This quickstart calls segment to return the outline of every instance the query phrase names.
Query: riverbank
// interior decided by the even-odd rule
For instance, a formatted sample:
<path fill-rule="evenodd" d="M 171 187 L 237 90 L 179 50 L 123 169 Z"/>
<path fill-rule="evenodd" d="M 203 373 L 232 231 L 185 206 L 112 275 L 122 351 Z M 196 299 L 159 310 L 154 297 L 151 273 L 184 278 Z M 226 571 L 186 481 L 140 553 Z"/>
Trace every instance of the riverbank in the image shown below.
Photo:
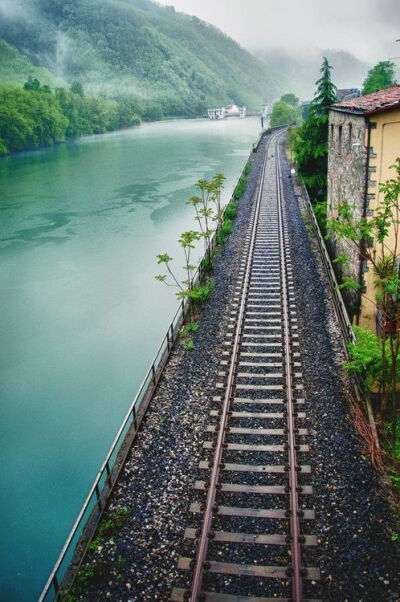
<path fill-rule="evenodd" d="M 117 101 L 98 96 L 85 96 L 81 84 L 72 85 L 70 90 L 60 88 L 52 90 L 35 79 L 26 81 L 24 88 L 16 87 L 0 87 L 0 103 L 2 110 L 0 116 L 0 157 L 21 151 L 46 148 L 69 140 L 92 134 L 100 134 L 125 128 L 140 124 L 141 120 L 136 103 L 128 99 Z"/>
<path fill-rule="evenodd" d="M 119 511 L 124 513 L 124 522 L 96 540 L 84 563 L 74 595 L 76 599 L 95 601 L 101 597 L 113 600 L 132 600 L 136 602 L 168 601 L 172 586 L 188 587 L 189 582 L 177 568 L 178 557 L 191 555 L 193 545 L 183 539 L 184 528 L 197 522 L 190 512 L 190 503 L 201 501 L 201 494 L 193 489 L 194 480 L 205 475 L 197 466 L 203 455 L 203 442 L 209 411 L 218 407 L 212 401 L 218 376 L 219 362 L 229 318 L 229 304 L 233 297 L 241 254 L 266 141 L 253 158 L 254 164 L 245 194 L 240 202 L 233 234 L 228 241 L 224 255 L 217 260 L 214 273 L 216 289 L 201 318 L 193 353 L 185 353 L 180 345 L 175 348 L 150 408 L 138 442 L 132 450 L 104 518 L 111 523 Z M 290 167 L 286 164 L 284 172 L 285 195 L 288 204 L 293 267 L 301 340 L 305 342 L 301 348 L 308 418 L 306 426 L 311 434 L 312 449 L 305 462 L 312 464 L 312 481 L 314 494 L 308 506 L 316 508 L 319 545 L 318 557 L 322 575 L 321 596 L 323 600 L 395 600 L 399 593 L 397 568 L 400 558 L 398 549 L 390 540 L 385 528 L 391 519 L 389 507 L 381 496 L 379 479 L 362 453 L 360 443 L 349 420 L 345 386 L 341 372 L 342 356 L 339 330 L 334 321 L 329 299 L 318 263 L 318 257 L 313 254 L 288 174 Z"/>

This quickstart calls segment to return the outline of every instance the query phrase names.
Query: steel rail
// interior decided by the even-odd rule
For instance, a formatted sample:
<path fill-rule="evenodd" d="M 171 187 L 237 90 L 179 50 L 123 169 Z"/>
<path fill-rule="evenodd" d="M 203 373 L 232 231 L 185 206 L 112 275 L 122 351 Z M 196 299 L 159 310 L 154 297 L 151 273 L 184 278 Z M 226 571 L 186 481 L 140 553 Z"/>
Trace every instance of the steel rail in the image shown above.
<path fill-rule="evenodd" d="M 280 150 L 278 144 L 276 155 L 276 176 L 278 211 L 278 227 L 280 247 L 281 278 L 282 288 L 282 316 L 284 335 L 284 347 L 287 407 L 287 435 L 289 471 L 290 525 L 292 596 L 293 602 L 299 602 L 303 601 L 302 580 L 302 565 L 301 538 L 299 514 L 297 467 L 294 405 L 293 362 L 291 348 L 290 319 L 290 311 L 288 293 L 288 284 L 286 266 L 283 206 L 282 178 L 280 160 Z"/>
<path fill-rule="evenodd" d="M 191 602 L 197 602 L 201 600 L 204 571 L 208 548 L 218 481 L 219 477 L 223 448 L 230 405 L 235 385 L 235 376 L 237 368 L 240 348 L 248 290 L 259 216 L 268 152 L 271 142 L 279 138 L 279 133 L 271 137 L 266 150 L 264 162 L 259 182 L 251 235 L 243 280 L 240 304 L 236 329 L 222 409 L 221 419 L 216 443 L 216 447 L 207 496 L 206 505 L 197 553 L 191 589 Z"/>

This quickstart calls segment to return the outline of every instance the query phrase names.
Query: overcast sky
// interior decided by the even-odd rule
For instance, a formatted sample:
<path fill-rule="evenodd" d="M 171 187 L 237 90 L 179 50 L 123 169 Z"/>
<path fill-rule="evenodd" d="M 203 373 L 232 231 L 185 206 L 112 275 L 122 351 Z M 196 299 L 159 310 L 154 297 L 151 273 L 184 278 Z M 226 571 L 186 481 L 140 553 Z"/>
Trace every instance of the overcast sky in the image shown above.
<path fill-rule="evenodd" d="M 289 49 L 305 48 L 308 44 L 324 49 L 345 49 L 367 62 L 374 63 L 395 56 L 400 56 L 400 42 L 394 42 L 400 35 L 400 0 L 162 0 L 158 0 L 163 4 L 173 5 L 176 10 L 192 14 L 215 25 L 247 48 L 282 47 Z M 400 64 L 400 59 L 395 63 Z"/>

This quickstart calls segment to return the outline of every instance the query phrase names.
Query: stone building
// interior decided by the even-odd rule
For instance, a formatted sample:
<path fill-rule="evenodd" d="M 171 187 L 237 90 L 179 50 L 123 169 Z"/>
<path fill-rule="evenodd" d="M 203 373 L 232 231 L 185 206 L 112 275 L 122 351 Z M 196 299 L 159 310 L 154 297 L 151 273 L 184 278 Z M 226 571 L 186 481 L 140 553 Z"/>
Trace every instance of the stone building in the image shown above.
<path fill-rule="evenodd" d="M 395 85 L 388 89 L 336 103 L 330 108 L 329 117 L 328 172 L 328 218 L 334 218 L 337 214 L 336 206 L 345 201 L 355 206 L 355 215 L 358 219 L 372 214 L 380 199 L 379 184 L 395 176 L 391 167 L 400 155 L 400 85 Z M 341 253 L 350 254 L 350 267 L 347 273 L 359 282 L 368 296 L 374 298 L 374 275 L 371 268 L 362 261 L 354 248 L 341 241 L 330 240 L 331 252 L 336 256 Z M 375 327 L 375 305 L 355 292 L 345 294 L 345 300 L 352 322 Z"/>

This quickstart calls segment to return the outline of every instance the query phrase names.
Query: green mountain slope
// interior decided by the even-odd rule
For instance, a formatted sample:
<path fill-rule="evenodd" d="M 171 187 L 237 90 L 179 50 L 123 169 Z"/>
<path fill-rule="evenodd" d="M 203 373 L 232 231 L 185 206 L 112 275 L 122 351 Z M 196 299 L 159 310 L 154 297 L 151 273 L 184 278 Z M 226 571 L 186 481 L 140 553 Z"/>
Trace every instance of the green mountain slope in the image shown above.
<path fill-rule="evenodd" d="M 173 8 L 158 5 L 148 0 L 15 0 L 13 11 L 0 8 L 0 37 L 16 47 L 36 65 L 45 67 L 70 82 L 76 80 L 81 81 L 88 92 L 101 92 L 112 97 L 132 96 L 147 106 L 143 112 L 151 110 L 167 115 L 194 115 L 203 112 L 208 106 L 233 103 L 259 109 L 260 103 L 271 101 L 280 91 L 279 77 L 266 66 L 217 29 L 193 17 L 175 12 Z"/>
<path fill-rule="evenodd" d="M 6 43 L 4 40 L 0 40 L 0 81 L 2 85 L 11 86 L 16 86 L 21 85 L 27 80 L 29 76 L 39 79 L 43 84 L 47 84 L 52 87 L 61 86 L 66 83 L 62 79 L 55 76 L 47 69 L 42 67 L 38 67 L 34 65 L 22 54 L 15 48 Z"/>

